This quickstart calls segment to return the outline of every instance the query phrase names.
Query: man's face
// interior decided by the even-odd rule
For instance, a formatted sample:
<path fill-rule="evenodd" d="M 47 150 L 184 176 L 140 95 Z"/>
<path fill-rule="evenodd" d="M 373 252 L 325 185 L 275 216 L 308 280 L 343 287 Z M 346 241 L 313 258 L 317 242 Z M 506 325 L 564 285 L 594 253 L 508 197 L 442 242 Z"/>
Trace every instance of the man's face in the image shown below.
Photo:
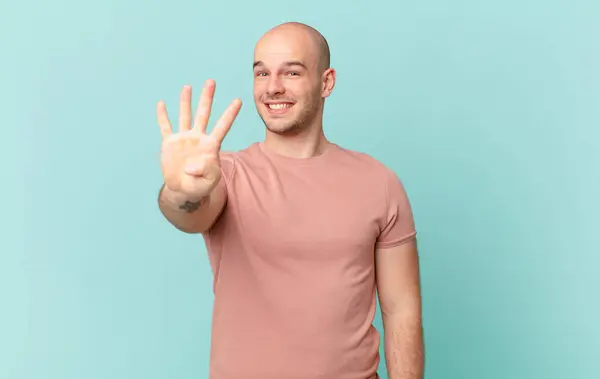
<path fill-rule="evenodd" d="M 280 32 L 276 34 L 265 36 L 256 46 L 254 60 L 254 98 L 258 113 L 269 131 L 279 134 L 296 134 L 309 127 L 321 110 L 323 102 L 322 95 L 323 85 L 317 49 L 307 36 L 297 32 Z"/>

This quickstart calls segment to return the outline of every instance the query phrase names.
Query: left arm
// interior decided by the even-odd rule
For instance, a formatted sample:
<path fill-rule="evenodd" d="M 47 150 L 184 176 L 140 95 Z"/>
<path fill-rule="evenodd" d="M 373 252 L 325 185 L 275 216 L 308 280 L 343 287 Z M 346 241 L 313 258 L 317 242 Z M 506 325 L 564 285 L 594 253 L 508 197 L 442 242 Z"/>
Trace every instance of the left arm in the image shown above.
<path fill-rule="evenodd" d="M 424 349 L 422 319 L 422 307 L 420 289 L 419 269 L 416 239 L 412 239 L 394 247 L 376 248 L 376 262 L 377 284 L 384 329 L 384 343 L 386 364 L 389 379 L 422 379 L 424 374 Z"/>

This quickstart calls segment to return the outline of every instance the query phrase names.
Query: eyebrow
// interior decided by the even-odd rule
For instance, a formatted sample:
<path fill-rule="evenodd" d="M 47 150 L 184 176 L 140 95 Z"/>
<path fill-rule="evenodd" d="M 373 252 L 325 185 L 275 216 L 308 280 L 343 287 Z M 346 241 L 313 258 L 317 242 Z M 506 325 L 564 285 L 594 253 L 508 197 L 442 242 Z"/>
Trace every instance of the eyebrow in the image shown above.
<path fill-rule="evenodd" d="M 296 60 L 292 61 L 287 61 L 283 63 L 283 66 L 289 67 L 292 66 L 300 66 L 306 69 L 307 69 L 306 65 L 303 62 Z M 265 64 L 261 61 L 255 61 L 253 65 L 253 68 L 257 68 L 255 67 L 263 65 Z"/>

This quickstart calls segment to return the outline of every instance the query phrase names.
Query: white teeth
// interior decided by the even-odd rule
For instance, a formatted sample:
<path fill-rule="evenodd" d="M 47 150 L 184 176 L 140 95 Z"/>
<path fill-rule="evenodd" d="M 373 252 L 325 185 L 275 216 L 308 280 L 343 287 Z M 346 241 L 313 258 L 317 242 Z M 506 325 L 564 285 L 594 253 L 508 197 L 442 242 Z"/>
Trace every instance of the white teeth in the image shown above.
<path fill-rule="evenodd" d="M 288 108 L 292 105 L 288 103 L 281 103 L 279 104 L 268 104 L 268 107 L 271 109 L 278 110 L 286 108 Z"/>

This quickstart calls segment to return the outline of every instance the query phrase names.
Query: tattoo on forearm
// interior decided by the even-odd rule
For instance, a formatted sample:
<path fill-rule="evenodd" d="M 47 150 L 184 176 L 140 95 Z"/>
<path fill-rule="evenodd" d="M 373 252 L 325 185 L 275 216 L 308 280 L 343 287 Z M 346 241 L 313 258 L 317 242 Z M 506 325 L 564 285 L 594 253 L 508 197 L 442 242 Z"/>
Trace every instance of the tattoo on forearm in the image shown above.
<path fill-rule="evenodd" d="M 185 210 L 188 213 L 192 213 L 196 211 L 202 207 L 206 202 L 206 199 L 202 199 L 200 200 L 195 202 L 187 201 L 183 204 L 179 206 L 179 209 Z"/>

